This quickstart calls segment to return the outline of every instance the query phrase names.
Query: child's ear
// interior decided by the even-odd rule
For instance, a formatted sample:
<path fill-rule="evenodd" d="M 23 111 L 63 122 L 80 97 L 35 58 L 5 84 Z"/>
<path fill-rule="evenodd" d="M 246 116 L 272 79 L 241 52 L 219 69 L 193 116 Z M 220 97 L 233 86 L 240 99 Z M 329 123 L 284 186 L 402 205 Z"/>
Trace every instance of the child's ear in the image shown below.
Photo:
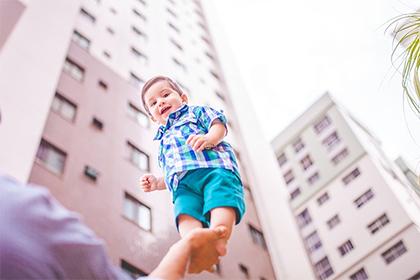
<path fill-rule="evenodd" d="M 181 98 L 183 102 L 183 103 L 187 104 L 188 102 L 188 96 L 186 94 L 182 94 L 181 97 Z"/>

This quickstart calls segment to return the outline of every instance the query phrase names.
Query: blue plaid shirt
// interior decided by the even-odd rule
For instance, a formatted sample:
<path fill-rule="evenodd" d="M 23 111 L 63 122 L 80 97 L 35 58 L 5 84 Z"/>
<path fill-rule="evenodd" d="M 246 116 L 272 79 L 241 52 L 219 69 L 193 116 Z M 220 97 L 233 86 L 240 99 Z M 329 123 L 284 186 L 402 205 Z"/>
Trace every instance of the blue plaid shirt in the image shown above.
<path fill-rule="evenodd" d="M 240 178 L 236 158 L 232 146 L 224 141 L 220 142 L 216 147 L 210 149 L 206 149 L 201 152 L 194 151 L 191 146 L 186 143 L 188 137 L 192 134 L 207 134 L 214 120 L 218 119 L 226 126 L 226 117 L 220 112 L 206 106 L 191 106 L 185 105 L 169 115 L 165 126 L 160 126 L 154 140 L 160 140 L 159 157 L 159 166 L 163 169 L 165 182 L 171 192 L 177 189 L 178 182 L 187 171 L 202 168 L 212 168 L 216 167 L 228 169 L 232 171 Z"/>

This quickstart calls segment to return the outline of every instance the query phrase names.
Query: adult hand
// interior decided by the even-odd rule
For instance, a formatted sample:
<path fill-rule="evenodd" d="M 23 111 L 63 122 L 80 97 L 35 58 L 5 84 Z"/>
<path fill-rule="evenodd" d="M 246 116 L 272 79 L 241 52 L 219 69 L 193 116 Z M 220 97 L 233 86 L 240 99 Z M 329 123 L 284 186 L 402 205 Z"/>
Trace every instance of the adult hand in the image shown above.
<path fill-rule="evenodd" d="M 189 273 L 199 273 L 205 270 L 213 273 L 213 268 L 215 264 L 219 263 L 219 257 L 224 255 L 226 252 L 219 252 L 216 246 L 216 242 L 221 239 L 224 238 L 227 233 L 226 227 L 220 226 L 213 229 L 196 229 L 192 231 L 187 236 L 191 245 L 191 255 L 188 270 Z"/>
<path fill-rule="evenodd" d="M 180 240 L 173 245 L 171 247 L 158 266 L 150 275 L 150 276 L 167 280 L 177 280 L 183 278 L 187 270 L 191 273 L 198 273 L 204 271 L 204 270 L 211 271 L 214 264 L 218 263 L 220 254 L 216 248 L 216 241 L 224 238 L 227 232 L 225 227 L 220 226 L 213 229 L 207 229 L 199 228 L 193 230 Z"/>

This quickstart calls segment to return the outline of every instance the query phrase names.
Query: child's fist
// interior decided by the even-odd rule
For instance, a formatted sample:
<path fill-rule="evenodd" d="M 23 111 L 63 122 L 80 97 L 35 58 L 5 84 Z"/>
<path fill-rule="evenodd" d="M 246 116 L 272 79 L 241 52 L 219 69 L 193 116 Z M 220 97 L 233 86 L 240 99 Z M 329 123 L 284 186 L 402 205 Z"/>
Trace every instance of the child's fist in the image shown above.
<path fill-rule="evenodd" d="M 154 175 L 150 174 L 146 174 L 142 176 L 140 180 L 140 187 L 142 188 L 144 192 L 148 192 L 153 191 L 157 189 L 157 179 Z"/>

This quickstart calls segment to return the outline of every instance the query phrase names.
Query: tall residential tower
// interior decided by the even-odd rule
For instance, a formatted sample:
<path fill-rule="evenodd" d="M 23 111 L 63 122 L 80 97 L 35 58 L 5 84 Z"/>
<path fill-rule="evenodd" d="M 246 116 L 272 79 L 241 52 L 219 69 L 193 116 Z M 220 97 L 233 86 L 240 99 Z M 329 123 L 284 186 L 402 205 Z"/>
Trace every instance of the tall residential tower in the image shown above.
<path fill-rule="evenodd" d="M 291 213 L 283 199 L 277 199 L 282 208 L 279 212 L 276 205 L 266 206 L 261 196 L 269 184 L 273 187 L 282 183 L 264 175 L 264 169 L 256 167 L 246 136 L 255 124 L 241 123 L 242 115 L 249 105 L 238 106 L 232 95 L 222 68 L 201 1 L 194 0 L 82 0 L 67 1 L 63 0 L 5 0 L 0 3 L 1 26 L 0 43 L 0 108 L 1 115 L 0 134 L 0 169 L 22 181 L 47 186 L 55 197 L 68 208 L 81 213 L 84 221 L 105 241 L 108 252 L 114 263 L 134 275 L 148 274 L 157 264 L 170 245 L 178 239 L 173 219 L 170 195 L 166 192 L 142 193 L 137 182 L 144 172 L 160 173 L 157 164 L 157 145 L 152 139 L 157 128 L 148 118 L 142 107 L 139 93 L 144 81 L 156 74 L 170 75 L 189 94 L 191 104 L 207 104 L 224 111 L 228 118 L 228 140 L 234 147 L 238 157 L 246 194 L 247 212 L 241 224 L 237 226 L 229 244 L 229 254 L 223 258 L 217 272 L 188 277 L 196 279 L 305 279 L 310 267 L 293 260 L 302 260 L 302 246 L 297 238 L 297 228 L 292 222 Z M 279 219 L 273 220 L 273 213 L 265 213 L 267 208 L 274 212 L 283 213 Z M 268 155 L 269 145 L 265 143 L 261 146 Z M 269 163 L 274 171 L 274 155 Z"/>
<path fill-rule="evenodd" d="M 418 198 L 399 168 L 385 156 L 380 147 L 380 142 L 361 124 L 331 98 L 329 94 L 325 94 L 271 142 L 278 158 L 279 170 L 283 176 L 290 196 L 290 206 L 295 215 L 302 239 L 317 279 L 349 279 L 354 280 L 377 279 L 420 279 L 420 234 L 419 229 L 420 209 L 417 203 Z"/>

